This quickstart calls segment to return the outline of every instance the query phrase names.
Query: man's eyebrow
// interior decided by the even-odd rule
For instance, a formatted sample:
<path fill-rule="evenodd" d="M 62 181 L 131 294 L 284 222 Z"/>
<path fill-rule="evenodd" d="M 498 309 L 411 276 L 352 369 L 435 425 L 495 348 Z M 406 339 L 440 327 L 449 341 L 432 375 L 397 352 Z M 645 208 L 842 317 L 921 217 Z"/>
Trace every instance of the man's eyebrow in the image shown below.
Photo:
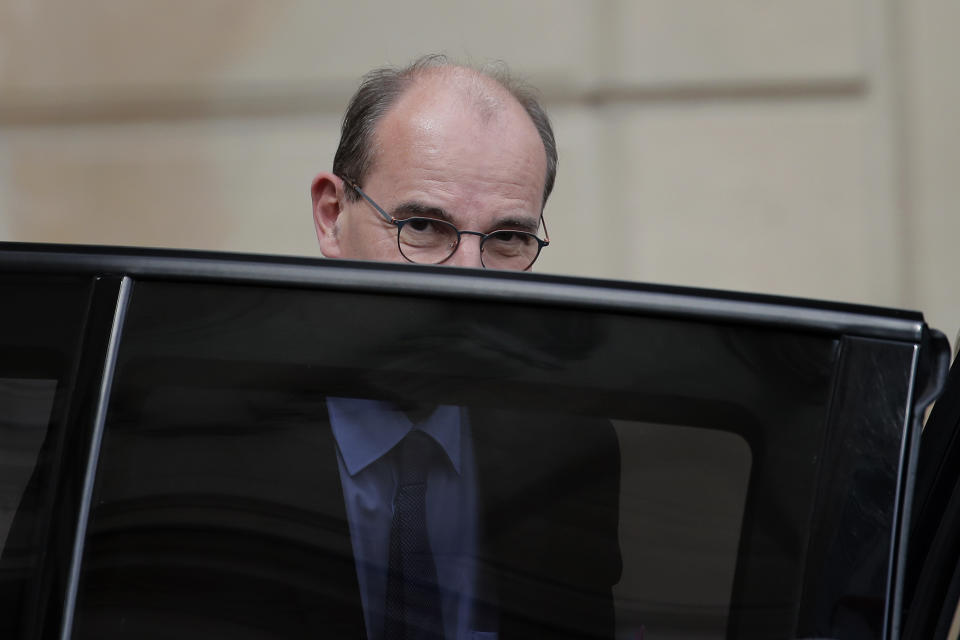
<path fill-rule="evenodd" d="M 440 219 L 454 224 L 453 218 L 446 210 L 441 207 L 429 205 L 416 201 L 405 201 L 394 207 L 391 213 L 395 218 L 400 219 L 412 217 L 428 217 Z M 492 226 L 485 231 L 490 232 L 498 230 L 515 230 L 536 233 L 540 225 L 540 217 L 533 218 L 513 216 L 506 216 L 495 220 Z"/>
<path fill-rule="evenodd" d="M 412 217 L 421 216 L 438 218 L 452 223 L 452 219 L 447 211 L 440 207 L 428 205 L 415 201 L 405 201 L 394 207 L 392 213 L 396 218 L 401 219 L 405 217 Z"/>
<path fill-rule="evenodd" d="M 511 230 L 524 231 L 534 233 L 539 229 L 540 217 L 533 218 L 505 217 L 496 220 L 491 230 Z"/>

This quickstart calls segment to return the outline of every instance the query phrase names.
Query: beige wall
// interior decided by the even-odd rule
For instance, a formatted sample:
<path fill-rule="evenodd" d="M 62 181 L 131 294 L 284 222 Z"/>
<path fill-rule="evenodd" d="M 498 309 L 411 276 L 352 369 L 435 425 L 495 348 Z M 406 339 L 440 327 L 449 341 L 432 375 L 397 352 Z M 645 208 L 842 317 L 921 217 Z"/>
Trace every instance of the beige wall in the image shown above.
<path fill-rule="evenodd" d="M 960 126 L 953 115 L 960 100 L 960 45 L 952 30 L 960 21 L 960 5 L 953 0 L 902 2 L 883 0 L 756 1 L 663 0 L 338 3 L 303 0 L 91 0 L 83 3 L 0 0 L 0 237 L 11 240 L 143 245 L 316 255 L 307 188 L 312 174 L 330 166 L 343 106 L 363 71 L 383 63 L 401 64 L 424 52 L 440 51 L 478 61 L 500 57 L 542 89 L 556 128 L 562 158 L 557 189 L 547 210 L 554 242 L 542 260 L 541 271 L 766 292 L 916 308 L 953 339 L 960 327 L 960 258 L 956 257 L 960 228 Z"/>

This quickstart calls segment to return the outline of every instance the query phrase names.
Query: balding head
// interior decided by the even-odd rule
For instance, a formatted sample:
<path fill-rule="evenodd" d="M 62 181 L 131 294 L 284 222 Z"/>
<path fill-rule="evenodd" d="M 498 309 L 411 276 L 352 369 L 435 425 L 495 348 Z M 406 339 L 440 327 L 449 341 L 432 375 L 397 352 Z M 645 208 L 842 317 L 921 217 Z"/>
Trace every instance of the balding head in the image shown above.
<path fill-rule="evenodd" d="M 421 58 L 405 68 L 379 68 L 365 75 L 359 88 L 350 101 L 342 123 L 341 138 L 333 163 L 333 173 L 362 184 L 375 163 L 378 149 L 377 130 L 382 120 L 406 93 L 415 87 L 459 95 L 464 100 L 463 105 L 474 110 L 479 117 L 488 120 L 507 107 L 523 109 L 537 133 L 544 147 L 545 169 L 541 207 L 545 205 L 553 187 L 557 166 L 557 149 L 551 125 L 532 88 L 515 78 L 502 66 L 473 67 L 452 64 L 443 56 L 434 55 Z M 346 196 L 354 201 L 358 196 L 351 192 Z"/>

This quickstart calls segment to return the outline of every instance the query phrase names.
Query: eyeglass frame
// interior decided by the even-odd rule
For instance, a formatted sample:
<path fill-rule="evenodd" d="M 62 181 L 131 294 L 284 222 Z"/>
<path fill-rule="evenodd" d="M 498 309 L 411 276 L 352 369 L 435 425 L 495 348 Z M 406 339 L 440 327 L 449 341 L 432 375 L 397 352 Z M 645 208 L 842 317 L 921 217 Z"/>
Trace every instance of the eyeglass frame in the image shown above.
<path fill-rule="evenodd" d="M 480 255 L 481 265 L 486 268 L 483 259 L 483 245 L 488 238 L 498 233 L 507 232 L 522 234 L 533 238 L 538 244 L 537 252 L 527 266 L 519 271 L 529 270 L 539 257 L 542 249 L 550 244 L 549 233 L 541 210 L 539 221 L 544 230 L 546 238 L 541 240 L 536 234 L 526 231 L 507 229 L 498 229 L 488 233 L 466 230 L 461 230 L 449 221 L 421 216 L 413 216 L 403 219 L 398 219 L 392 216 L 381 207 L 353 181 L 343 176 L 338 176 L 343 182 L 357 193 L 365 200 L 388 222 L 394 225 L 397 229 L 397 237 L 398 249 L 405 260 L 413 264 L 442 264 L 451 258 L 456 252 L 459 247 L 462 235 L 474 235 L 480 237 Z M 449 254 L 444 259 L 437 262 L 417 262 L 408 257 L 403 251 L 400 245 L 400 234 L 404 225 L 415 220 L 427 220 L 433 222 L 441 222 L 452 228 L 457 233 L 457 240 Z"/>

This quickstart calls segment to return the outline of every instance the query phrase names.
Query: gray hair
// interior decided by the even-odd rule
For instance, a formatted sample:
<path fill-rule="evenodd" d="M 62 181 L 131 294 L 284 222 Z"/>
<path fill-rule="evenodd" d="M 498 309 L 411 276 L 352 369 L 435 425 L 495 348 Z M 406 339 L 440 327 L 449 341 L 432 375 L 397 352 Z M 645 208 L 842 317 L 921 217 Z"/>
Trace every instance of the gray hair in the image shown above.
<path fill-rule="evenodd" d="M 531 119 L 543 143 L 546 154 L 546 171 L 542 203 L 544 207 L 554 185 L 558 160 L 556 144 L 549 118 L 539 102 L 537 92 L 531 86 L 510 74 L 505 65 L 501 63 L 480 68 L 453 64 L 443 55 L 426 55 L 403 68 L 385 67 L 372 70 L 364 76 L 358 89 L 349 102 L 342 124 L 340 142 L 334 158 L 333 174 L 361 183 L 372 167 L 374 158 L 373 141 L 377 125 L 399 98 L 424 72 L 434 69 L 464 67 L 495 81 L 520 103 Z M 360 197 L 351 189 L 346 189 L 346 197 L 353 202 Z"/>

